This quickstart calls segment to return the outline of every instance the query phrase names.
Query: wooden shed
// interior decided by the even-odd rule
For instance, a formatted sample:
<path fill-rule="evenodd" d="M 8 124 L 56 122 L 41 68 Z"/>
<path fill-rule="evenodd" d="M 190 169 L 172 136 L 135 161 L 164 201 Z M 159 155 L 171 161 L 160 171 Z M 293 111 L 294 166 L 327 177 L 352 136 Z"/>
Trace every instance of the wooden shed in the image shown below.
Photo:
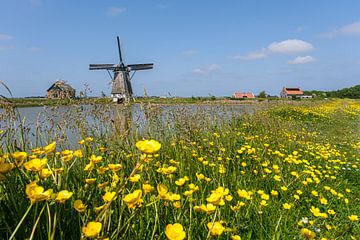
<path fill-rule="evenodd" d="M 47 91 L 47 98 L 54 99 L 71 99 L 75 98 L 75 89 L 73 88 L 63 80 L 59 80 L 54 83 L 51 86 Z"/>

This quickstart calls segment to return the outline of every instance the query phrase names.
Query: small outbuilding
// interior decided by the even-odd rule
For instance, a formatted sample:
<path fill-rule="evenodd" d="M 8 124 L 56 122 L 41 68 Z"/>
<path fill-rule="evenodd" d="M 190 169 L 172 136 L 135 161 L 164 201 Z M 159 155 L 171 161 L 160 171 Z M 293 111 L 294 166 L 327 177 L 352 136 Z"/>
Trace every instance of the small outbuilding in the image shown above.
<path fill-rule="evenodd" d="M 254 99 L 255 97 L 255 95 L 251 92 L 236 92 L 233 94 L 233 98 L 240 99 Z"/>
<path fill-rule="evenodd" d="M 301 98 L 304 94 L 304 92 L 298 87 L 283 87 L 282 91 L 280 93 L 280 97 L 283 98 L 291 98 L 296 97 Z"/>
<path fill-rule="evenodd" d="M 54 83 L 51 86 L 47 91 L 47 98 L 52 99 L 71 99 L 75 98 L 75 89 L 73 88 L 63 80 L 59 80 Z"/>

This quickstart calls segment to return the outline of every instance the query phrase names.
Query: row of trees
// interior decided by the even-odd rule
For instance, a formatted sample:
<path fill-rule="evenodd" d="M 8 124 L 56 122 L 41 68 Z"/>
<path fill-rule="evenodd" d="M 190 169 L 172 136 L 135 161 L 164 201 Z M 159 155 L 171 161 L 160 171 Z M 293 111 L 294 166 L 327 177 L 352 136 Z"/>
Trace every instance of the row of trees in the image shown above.
<path fill-rule="evenodd" d="M 331 97 L 332 98 L 343 98 L 360 99 L 360 85 L 358 85 L 348 88 L 344 88 L 339 90 L 333 91 L 319 91 L 315 90 L 311 91 L 304 91 L 304 94 L 307 95 L 313 95 L 314 97 L 323 98 Z"/>

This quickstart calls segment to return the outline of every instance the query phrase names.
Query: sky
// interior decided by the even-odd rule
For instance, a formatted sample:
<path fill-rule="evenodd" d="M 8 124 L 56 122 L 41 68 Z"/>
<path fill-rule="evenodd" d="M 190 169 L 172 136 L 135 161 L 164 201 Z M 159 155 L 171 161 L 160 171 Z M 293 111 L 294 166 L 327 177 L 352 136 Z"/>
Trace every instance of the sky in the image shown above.
<path fill-rule="evenodd" d="M 100 1 L 80 0 L 0 0 L 0 80 L 8 86 L 14 97 L 44 96 L 52 83 L 59 79 L 65 80 L 77 90 L 77 94 L 85 89 L 90 89 L 89 95 L 100 96 L 102 92 L 109 96 L 111 91 L 111 79 L 106 71 L 89 71 L 89 63 L 119 63 L 116 36 L 120 36 L 125 64 L 154 63 L 154 70 L 137 71 L 132 80 L 133 91 L 137 97 L 146 94 L 150 96 L 229 96 L 236 92 L 252 92 L 256 94 L 263 90 L 270 95 L 278 95 L 283 87 L 299 87 L 304 90 L 334 90 L 360 84 L 360 1 L 356 0 L 341 1 L 335 0 L 307 0 L 299 1 L 277 0 L 203 0 L 104 0 Z M 4 87 L 0 85 L 0 94 L 9 96 Z"/>

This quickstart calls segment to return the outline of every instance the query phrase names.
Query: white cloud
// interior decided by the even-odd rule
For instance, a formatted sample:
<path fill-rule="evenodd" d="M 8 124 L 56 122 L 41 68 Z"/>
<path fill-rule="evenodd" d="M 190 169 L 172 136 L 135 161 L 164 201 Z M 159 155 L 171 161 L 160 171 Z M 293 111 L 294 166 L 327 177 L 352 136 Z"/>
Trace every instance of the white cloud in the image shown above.
<path fill-rule="evenodd" d="M 269 45 L 268 48 L 269 51 L 274 53 L 287 54 L 292 54 L 301 52 L 305 52 L 313 50 L 314 48 L 311 44 L 302 40 L 294 39 L 289 39 L 279 42 L 274 42 Z"/>
<path fill-rule="evenodd" d="M 206 75 L 216 71 L 221 68 L 220 67 L 220 66 L 216 64 L 211 64 L 211 65 L 201 68 L 194 69 L 192 72 L 196 74 Z"/>
<path fill-rule="evenodd" d="M 310 63 L 316 61 L 316 59 L 314 57 L 310 56 L 299 56 L 294 59 L 288 62 L 288 64 L 303 64 Z"/>
<path fill-rule="evenodd" d="M 107 10 L 107 15 L 110 16 L 115 17 L 113 16 L 118 16 L 118 15 L 123 13 L 126 12 L 127 9 L 126 8 L 116 7 L 109 7 Z"/>
<path fill-rule="evenodd" d="M 186 50 L 181 53 L 181 55 L 193 55 L 197 53 L 197 51 L 193 49 L 188 49 L 190 50 Z"/>
<path fill-rule="evenodd" d="M 0 34 L 0 40 L 10 40 L 14 38 L 13 36 L 5 34 Z"/>
<path fill-rule="evenodd" d="M 360 36 L 360 21 L 359 21 L 346 25 L 332 31 L 321 34 L 321 36 L 328 37 L 334 37 L 339 35 L 348 36 L 356 36 L 356 35 Z"/>
<path fill-rule="evenodd" d="M 279 42 L 274 42 L 268 45 L 268 47 L 255 51 L 249 53 L 245 55 L 237 55 L 230 58 L 244 60 L 257 60 L 267 58 L 269 55 L 274 54 L 295 54 L 297 53 L 310 51 L 314 49 L 313 45 L 310 43 L 306 42 L 302 40 L 294 39 L 290 39 Z"/>
<path fill-rule="evenodd" d="M 246 55 L 237 55 L 232 57 L 233 59 L 248 60 L 257 60 L 266 58 L 268 55 L 268 51 L 265 49 L 262 50 L 251 52 Z"/>

